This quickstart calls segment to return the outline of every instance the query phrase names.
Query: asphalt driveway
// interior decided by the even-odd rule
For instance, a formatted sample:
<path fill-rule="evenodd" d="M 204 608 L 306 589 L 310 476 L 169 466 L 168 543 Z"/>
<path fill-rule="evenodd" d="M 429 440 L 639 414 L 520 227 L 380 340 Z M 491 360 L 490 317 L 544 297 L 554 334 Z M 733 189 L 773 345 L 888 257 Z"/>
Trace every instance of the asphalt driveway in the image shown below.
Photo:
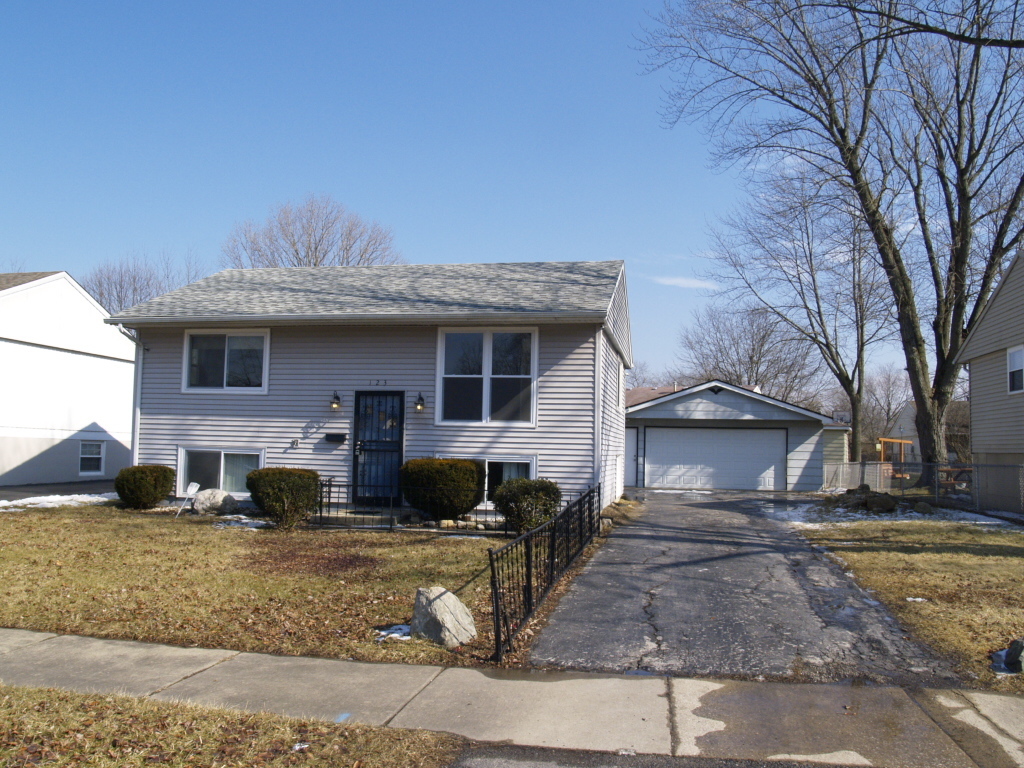
<path fill-rule="evenodd" d="M 805 499 L 772 494 L 643 492 L 638 497 L 646 506 L 640 520 L 614 530 L 562 599 L 531 648 L 531 660 L 534 665 L 628 673 L 818 681 L 861 680 L 887 683 L 948 686 L 957 682 L 952 666 L 906 636 L 894 619 L 835 564 L 786 525 L 769 517 L 771 506 L 809 502 Z"/>

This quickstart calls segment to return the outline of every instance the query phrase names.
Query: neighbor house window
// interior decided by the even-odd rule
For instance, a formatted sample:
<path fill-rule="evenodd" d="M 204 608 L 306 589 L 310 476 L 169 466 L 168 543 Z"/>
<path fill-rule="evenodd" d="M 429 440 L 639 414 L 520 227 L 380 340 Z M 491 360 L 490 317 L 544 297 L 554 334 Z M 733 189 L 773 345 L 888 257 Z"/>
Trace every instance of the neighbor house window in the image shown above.
<path fill-rule="evenodd" d="M 1010 392 L 1024 392 L 1024 346 L 1009 349 L 1007 355 L 1008 367 L 1008 388 Z"/>
<path fill-rule="evenodd" d="M 529 423 L 533 421 L 533 395 L 536 365 L 536 331 L 530 330 L 460 331 L 442 331 L 440 339 L 441 394 L 442 398 L 441 421 L 516 422 Z"/>
<path fill-rule="evenodd" d="M 106 444 L 102 441 L 82 441 L 80 444 L 79 471 L 81 475 L 103 474 L 104 448 Z"/>
<path fill-rule="evenodd" d="M 246 486 L 246 474 L 261 467 L 261 453 L 249 453 L 212 450 L 184 450 L 185 467 L 183 488 L 193 482 L 199 483 L 200 490 L 213 488 L 220 489 L 233 494 L 248 493 Z"/>
<path fill-rule="evenodd" d="M 186 336 L 185 389 L 192 390 L 265 391 L 268 343 L 268 332 L 240 331 L 236 333 L 189 332 Z"/>

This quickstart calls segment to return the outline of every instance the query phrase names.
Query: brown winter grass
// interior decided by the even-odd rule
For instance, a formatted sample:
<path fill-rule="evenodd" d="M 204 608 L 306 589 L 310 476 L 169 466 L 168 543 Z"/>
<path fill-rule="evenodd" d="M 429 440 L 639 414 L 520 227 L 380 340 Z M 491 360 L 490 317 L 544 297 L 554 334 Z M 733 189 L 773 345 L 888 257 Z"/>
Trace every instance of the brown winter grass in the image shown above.
<path fill-rule="evenodd" d="M 998 677 L 989 669 L 991 652 L 1006 648 L 1012 639 L 1024 637 L 1024 602 L 1021 583 L 1024 575 L 1024 531 L 943 521 L 864 521 L 802 531 L 804 535 L 838 555 L 865 588 L 869 588 L 914 635 L 957 662 L 962 673 L 974 684 L 1002 692 L 1024 693 L 1024 675 Z M 925 598 L 926 602 L 907 602 L 908 597 Z"/>
<path fill-rule="evenodd" d="M 0 627 L 278 654 L 426 664 L 469 665 L 485 663 L 493 651 L 486 547 L 501 543 L 486 539 L 446 538 L 435 533 L 326 531 L 304 530 L 289 533 L 213 527 L 216 520 L 123 510 L 110 506 L 0 513 Z M 422 640 L 376 642 L 375 629 L 409 621 L 417 587 L 441 585 L 457 593 L 475 615 L 479 636 L 473 643 L 451 652 Z"/>
<path fill-rule="evenodd" d="M 451 763 L 463 743 L 455 737 L 427 732 L 380 728 L 358 725 L 343 726 L 319 722 L 106 695 L 86 695 L 60 691 L 0 685 L 0 765 L 16 768 L 35 765 L 101 768 L 216 766 L 276 767 L 283 766 L 366 768 L 440 768 Z"/>

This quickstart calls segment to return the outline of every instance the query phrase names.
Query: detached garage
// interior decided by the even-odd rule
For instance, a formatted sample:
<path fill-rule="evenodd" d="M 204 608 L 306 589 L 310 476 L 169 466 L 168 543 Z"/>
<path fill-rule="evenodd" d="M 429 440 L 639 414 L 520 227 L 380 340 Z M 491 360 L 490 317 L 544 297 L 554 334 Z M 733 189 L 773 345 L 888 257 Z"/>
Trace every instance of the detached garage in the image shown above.
<path fill-rule="evenodd" d="M 668 388 L 631 390 L 627 395 L 626 440 L 626 484 L 638 487 L 714 490 L 820 490 L 823 480 L 823 455 L 827 437 L 844 437 L 848 427 L 833 424 L 828 417 L 718 380 L 674 392 Z"/>

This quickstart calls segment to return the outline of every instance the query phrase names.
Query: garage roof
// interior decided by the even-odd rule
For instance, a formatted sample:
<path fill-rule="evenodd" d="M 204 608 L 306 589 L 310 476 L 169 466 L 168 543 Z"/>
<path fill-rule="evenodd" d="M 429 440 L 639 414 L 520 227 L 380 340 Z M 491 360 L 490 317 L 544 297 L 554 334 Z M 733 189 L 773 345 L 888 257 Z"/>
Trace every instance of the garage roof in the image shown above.
<path fill-rule="evenodd" d="M 641 415 L 641 411 L 651 408 L 707 390 L 715 394 L 725 390 L 790 411 L 801 417 L 817 420 L 823 424 L 834 425 L 833 418 L 754 391 L 719 380 L 712 380 L 673 392 L 658 393 L 658 389 L 668 390 L 670 388 L 646 388 L 646 392 L 636 394 L 633 398 L 627 392 L 627 404 L 632 398 L 633 404 L 628 405 L 626 411 L 627 415 Z M 646 399 L 644 395 L 651 395 L 650 399 Z"/>

